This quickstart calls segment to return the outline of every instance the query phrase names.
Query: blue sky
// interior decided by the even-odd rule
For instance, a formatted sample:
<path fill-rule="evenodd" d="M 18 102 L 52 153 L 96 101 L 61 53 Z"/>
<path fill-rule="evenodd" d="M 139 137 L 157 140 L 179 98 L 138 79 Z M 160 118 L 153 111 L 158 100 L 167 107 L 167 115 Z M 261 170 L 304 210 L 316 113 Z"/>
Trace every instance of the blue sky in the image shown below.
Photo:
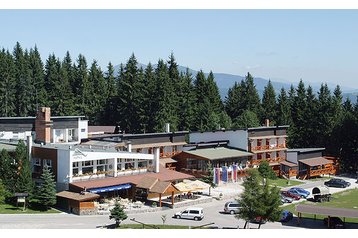
<path fill-rule="evenodd" d="M 74 61 L 80 53 L 85 55 L 89 65 L 95 58 L 104 70 L 110 61 L 115 65 L 126 62 L 133 51 L 139 62 L 146 64 L 150 62 L 155 64 L 160 59 L 167 59 L 172 51 L 178 63 L 196 70 L 201 69 L 206 72 L 226 73 L 244 75 L 249 72 L 256 77 L 270 78 L 277 81 L 298 82 L 301 78 L 305 82 L 329 82 L 352 88 L 358 89 L 358 69 L 357 65 L 358 47 L 358 10 L 199 10 L 68 10 L 4 10 L 0 11 L 0 24 L 1 30 L 0 47 L 12 50 L 18 40 L 24 49 L 37 46 L 44 61 L 52 53 L 62 59 L 68 49 Z"/>

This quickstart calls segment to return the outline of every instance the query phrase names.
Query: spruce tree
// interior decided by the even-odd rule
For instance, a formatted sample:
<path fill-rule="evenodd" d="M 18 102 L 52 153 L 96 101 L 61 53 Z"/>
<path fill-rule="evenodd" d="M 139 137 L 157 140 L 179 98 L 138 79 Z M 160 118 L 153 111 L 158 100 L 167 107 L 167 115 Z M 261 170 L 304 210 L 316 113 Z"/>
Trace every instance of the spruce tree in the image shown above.
<path fill-rule="evenodd" d="M 319 115 L 318 108 L 318 102 L 311 86 L 308 86 L 307 90 L 306 91 L 306 98 L 307 106 L 304 113 L 303 114 L 303 120 L 305 124 L 301 129 L 301 135 L 306 139 L 302 141 L 301 147 L 315 147 L 319 146 L 318 143 L 317 130 L 318 132 L 317 119 Z"/>
<path fill-rule="evenodd" d="M 260 125 L 258 117 L 255 112 L 249 110 L 245 110 L 242 114 L 233 121 L 233 126 L 237 128 L 241 128 L 245 129 L 246 128 L 257 127 Z"/>
<path fill-rule="evenodd" d="M 17 105 L 16 98 L 16 79 L 15 74 L 16 72 L 14 60 L 10 52 L 3 49 L 0 53 L 0 100 L 2 104 L 0 108 L 0 117 L 10 117 L 16 115 L 16 110 L 15 106 Z"/>
<path fill-rule="evenodd" d="M 154 70 L 151 63 L 149 62 L 144 72 L 144 83 L 146 86 L 146 90 L 143 92 L 145 93 L 144 98 L 144 102 L 142 106 L 144 108 L 145 112 L 145 121 L 146 126 L 145 131 L 148 132 L 154 132 L 156 124 L 154 119 L 157 111 L 156 106 L 156 79 L 155 75 Z"/>
<path fill-rule="evenodd" d="M 245 101 L 244 107 L 245 109 L 243 110 L 249 110 L 253 112 L 257 115 L 259 115 L 261 111 L 261 107 L 260 98 L 255 85 L 254 82 L 253 78 L 250 73 L 248 73 L 244 81 L 245 88 L 244 89 L 244 103 Z"/>
<path fill-rule="evenodd" d="M 88 75 L 87 61 L 85 57 L 84 56 L 80 54 L 77 60 L 77 64 L 74 71 L 74 95 L 76 95 L 75 100 L 76 98 L 75 103 L 77 110 L 77 112 L 81 114 L 82 115 L 88 116 L 91 112 L 91 108 L 88 102 L 91 102 L 92 97 L 93 93 L 93 85 L 92 85 Z"/>
<path fill-rule="evenodd" d="M 127 219 L 127 217 L 128 217 L 123 208 L 119 203 L 116 203 L 113 209 L 110 210 L 110 214 L 109 219 L 114 219 L 116 223 L 116 227 L 120 227 L 119 226 L 121 222 L 122 221 Z"/>
<path fill-rule="evenodd" d="M 330 138 L 331 136 L 332 129 L 334 124 L 333 118 L 335 117 L 334 112 L 332 98 L 330 91 L 328 88 L 327 84 L 322 84 L 320 88 L 320 90 L 318 94 L 318 108 L 317 106 L 319 116 L 319 120 L 316 121 L 317 125 L 317 129 L 316 134 L 318 139 L 317 144 L 318 147 L 325 147 L 327 146 L 326 142 L 327 138 Z"/>
<path fill-rule="evenodd" d="M 54 176 L 47 166 L 44 166 L 40 179 L 42 180 L 42 183 L 38 189 L 36 193 L 36 198 L 39 204 L 41 204 L 47 211 L 51 205 L 52 206 L 56 204 L 56 183 L 54 179 Z"/>
<path fill-rule="evenodd" d="M 209 190 L 209 197 L 211 193 L 211 188 L 215 188 L 216 186 L 216 184 L 214 182 L 214 170 L 212 165 L 209 161 L 207 168 L 207 174 L 205 175 L 201 178 L 198 180 L 202 180 L 201 181 L 210 185 Z"/>
<path fill-rule="evenodd" d="M 212 129 L 209 124 L 212 110 L 210 107 L 210 100 L 208 96 L 207 95 L 207 84 L 206 80 L 205 75 L 203 71 L 199 71 L 196 76 L 196 78 L 194 82 L 194 89 L 196 101 L 196 109 L 194 127 L 193 125 L 194 130 L 205 131 Z"/>
<path fill-rule="evenodd" d="M 3 185 L 1 178 L 0 180 L 0 205 L 5 203 L 6 195 L 7 194 L 4 184 Z"/>
<path fill-rule="evenodd" d="M 22 193 L 29 193 L 31 196 L 34 184 L 34 183 L 32 179 L 32 171 L 30 162 L 27 153 L 27 148 L 25 144 L 22 140 L 20 140 L 15 151 L 15 161 L 18 161 L 18 176 L 17 180 L 16 191 Z"/>
<path fill-rule="evenodd" d="M 17 174 L 18 170 L 18 165 L 14 159 L 14 158 L 10 157 L 9 152 L 4 149 L 3 149 L 0 154 L 0 178 L 5 186 L 5 190 L 12 194 L 16 192 L 16 184 L 18 176 Z"/>
<path fill-rule="evenodd" d="M 276 118 L 275 120 L 277 125 L 289 125 L 292 123 L 291 118 L 291 113 L 289 101 L 285 90 L 284 88 L 281 88 L 280 93 L 278 96 L 276 109 L 277 115 L 276 113 Z"/>
<path fill-rule="evenodd" d="M 267 161 L 262 161 L 259 166 L 258 171 L 263 178 L 268 179 L 277 179 L 277 177 L 275 173 L 269 164 L 269 162 Z"/>
<path fill-rule="evenodd" d="M 262 108 L 263 110 L 261 115 L 261 119 L 262 123 L 265 119 L 269 119 L 273 126 L 274 125 L 277 123 L 275 122 L 276 116 L 276 98 L 275 91 L 272 84 L 270 80 L 269 79 L 267 86 L 264 88 L 262 100 Z"/>

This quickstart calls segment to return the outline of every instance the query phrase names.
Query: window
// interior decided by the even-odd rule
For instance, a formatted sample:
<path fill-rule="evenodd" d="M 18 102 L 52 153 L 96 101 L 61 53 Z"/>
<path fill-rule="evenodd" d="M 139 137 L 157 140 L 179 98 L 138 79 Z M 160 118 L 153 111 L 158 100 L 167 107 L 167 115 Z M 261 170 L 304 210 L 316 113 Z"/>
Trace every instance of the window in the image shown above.
<path fill-rule="evenodd" d="M 89 173 L 93 173 L 93 167 L 85 167 L 83 168 L 82 169 L 82 173 L 85 174 Z"/>
<path fill-rule="evenodd" d="M 93 166 L 93 161 L 83 161 L 82 164 L 82 166 Z"/>
<path fill-rule="evenodd" d="M 52 160 L 46 159 L 44 159 L 43 162 L 43 166 L 47 166 L 48 168 L 52 168 Z"/>
<path fill-rule="evenodd" d="M 105 162 L 108 162 L 104 159 L 102 160 L 98 160 L 98 162 L 97 163 L 102 165 L 103 164 L 108 164 Z"/>
<path fill-rule="evenodd" d="M 35 158 L 34 161 L 34 165 L 39 166 L 41 166 L 41 159 L 37 158 Z"/>
<path fill-rule="evenodd" d="M 73 168 L 78 168 L 79 164 L 79 162 L 73 162 Z"/>
<path fill-rule="evenodd" d="M 97 171 L 105 171 L 105 167 L 103 165 L 101 166 L 97 166 Z"/>
<path fill-rule="evenodd" d="M 86 130 L 87 129 L 83 128 L 82 127 L 81 132 L 86 132 Z"/>
<path fill-rule="evenodd" d="M 73 175 L 78 175 L 78 168 L 73 168 Z"/>

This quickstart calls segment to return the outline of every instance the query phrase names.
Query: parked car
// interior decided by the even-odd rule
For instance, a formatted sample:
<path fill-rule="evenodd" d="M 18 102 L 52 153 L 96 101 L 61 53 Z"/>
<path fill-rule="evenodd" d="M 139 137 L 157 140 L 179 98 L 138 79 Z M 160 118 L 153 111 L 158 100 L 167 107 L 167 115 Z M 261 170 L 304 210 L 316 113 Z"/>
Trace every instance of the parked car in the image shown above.
<path fill-rule="evenodd" d="M 351 184 L 351 183 L 346 181 L 342 179 L 334 178 L 333 178 L 328 181 L 324 182 L 324 186 L 325 185 L 329 187 L 332 187 L 345 188 L 350 186 Z"/>
<path fill-rule="evenodd" d="M 293 219 L 293 215 L 290 211 L 286 210 L 285 209 L 282 213 L 281 217 L 279 221 L 282 222 L 287 222 Z"/>
<path fill-rule="evenodd" d="M 265 218 L 260 219 L 262 218 L 259 216 L 255 217 L 252 221 L 251 219 L 251 223 L 265 224 L 267 221 Z"/>
<path fill-rule="evenodd" d="M 198 220 L 202 220 L 204 217 L 203 208 L 195 207 L 190 207 L 192 208 L 188 208 L 183 211 L 175 213 L 174 216 L 176 218 L 181 219 L 179 218 L 188 219 L 192 219 L 197 221 Z"/>
<path fill-rule="evenodd" d="M 324 218 L 323 222 L 325 223 L 323 224 L 329 228 L 340 229 L 345 228 L 345 225 L 343 221 L 338 217 L 330 217 L 329 220 L 329 225 L 328 222 L 328 217 L 326 218 Z"/>
<path fill-rule="evenodd" d="M 293 198 L 285 196 L 281 194 L 281 202 L 284 203 L 292 203 L 293 202 Z"/>
<path fill-rule="evenodd" d="M 297 187 L 292 187 L 294 188 L 290 188 L 288 191 L 288 192 L 293 194 L 296 195 L 301 196 L 299 197 L 304 198 L 306 199 L 310 194 L 310 192 L 304 189 Z"/>
<path fill-rule="evenodd" d="M 226 203 L 225 202 L 224 209 L 224 213 L 228 213 L 233 214 L 237 213 L 240 209 L 241 208 L 240 204 L 236 201 L 231 201 Z"/>
<path fill-rule="evenodd" d="M 295 200 L 300 200 L 301 198 L 301 196 L 297 195 L 294 194 L 289 192 L 290 191 L 281 191 L 281 195 L 288 197 L 290 197 L 294 199 Z"/>

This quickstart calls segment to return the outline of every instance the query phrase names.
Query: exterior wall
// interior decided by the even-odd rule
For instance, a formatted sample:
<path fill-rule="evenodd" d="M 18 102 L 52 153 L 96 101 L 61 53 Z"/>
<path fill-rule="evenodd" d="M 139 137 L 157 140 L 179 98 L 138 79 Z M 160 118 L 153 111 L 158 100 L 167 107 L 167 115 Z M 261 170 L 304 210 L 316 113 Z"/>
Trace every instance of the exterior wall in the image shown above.
<path fill-rule="evenodd" d="M 36 141 L 38 141 L 46 143 L 50 143 L 51 141 L 51 127 L 52 123 L 51 118 L 51 112 L 50 108 L 46 107 L 41 107 L 39 111 L 37 112 L 37 116 L 35 121 Z"/>
<path fill-rule="evenodd" d="M 297 164 L 298 164 L 297 156 L 297 152 L 287 152 L 287 161 Z"/>
<path fill-rule="evenodd" d="M 0 118 L 0 132 L 13 132 L 15 133 L 29 131 L 33 131 L 35 130 L 34 126 L 35 122 L 35 117 L 21 118 L 13 118 L 9 117 L 7 118 Z"/>
<path fill-rule="evenodd" d="M 312 152 L 308 153 L 299 153 L 298 156 L 298 160 L 309 159 L 309 158 L 322 157 L 322 152 Z"/>
<path fill-rule="evenodd" d="M 79 139 L 81 142 L 81 139 L 87 139 L 88 137 L 88 120 L 79 120 L 79 124 L 78 122 L 79 128 L 78 127 L 79 135 Z"/>
<path fill-rule="evenodd" d="M 14 131 L 1 131 L 0 129 L 0 139 L 3 139 L 8 140 L 13 139 L 17 140 L 19 139 L 24 140 L 28 139 L 26 137 L 31 135 L 31 131 L 16 132 Z"/>
<path fill-rule="evenodd" d="M 248 151 L 248 144 L 247 137 L 248 135 L 246 130 L 237 130 L 233 131 L 229 130 L 231 131 L 225 131 L 203 132 L 193 132 L 189 134 L 190 138 L 189 139 L 190 143 L 197 143 L 204 142 L 228 140 L 229 142 L 228 146 L 241 149 Z"/>
<path fill-rule="evenodd" d="M 71 154 L 69 150 L 57 150 L 58 162 L 57 169 L 58 173 L 57 178 L 57 191 L 63 191 L 68 189 L 68 185 L 72 176 L 72 163 L 70 162 Z"/>
<path fill-rule="evenodd" d="M 39 147 L 32 147 L 32 163 L 34 168 L 35 164 L 34 166 L 35 159 L 40 159 L 40 163 L 41 161 L 39 168 L 40 173 L 35 172 L 33 173 L 33 177 L 38 178 L 40 177 L 42 170 L 44 166 L 44 160 L 51 160 L 52 162 L 52 170 L 55 177 L 56 182 L 58 178 L 58 162 L 57 151 L 58 150 L 54 149 Z"/>

